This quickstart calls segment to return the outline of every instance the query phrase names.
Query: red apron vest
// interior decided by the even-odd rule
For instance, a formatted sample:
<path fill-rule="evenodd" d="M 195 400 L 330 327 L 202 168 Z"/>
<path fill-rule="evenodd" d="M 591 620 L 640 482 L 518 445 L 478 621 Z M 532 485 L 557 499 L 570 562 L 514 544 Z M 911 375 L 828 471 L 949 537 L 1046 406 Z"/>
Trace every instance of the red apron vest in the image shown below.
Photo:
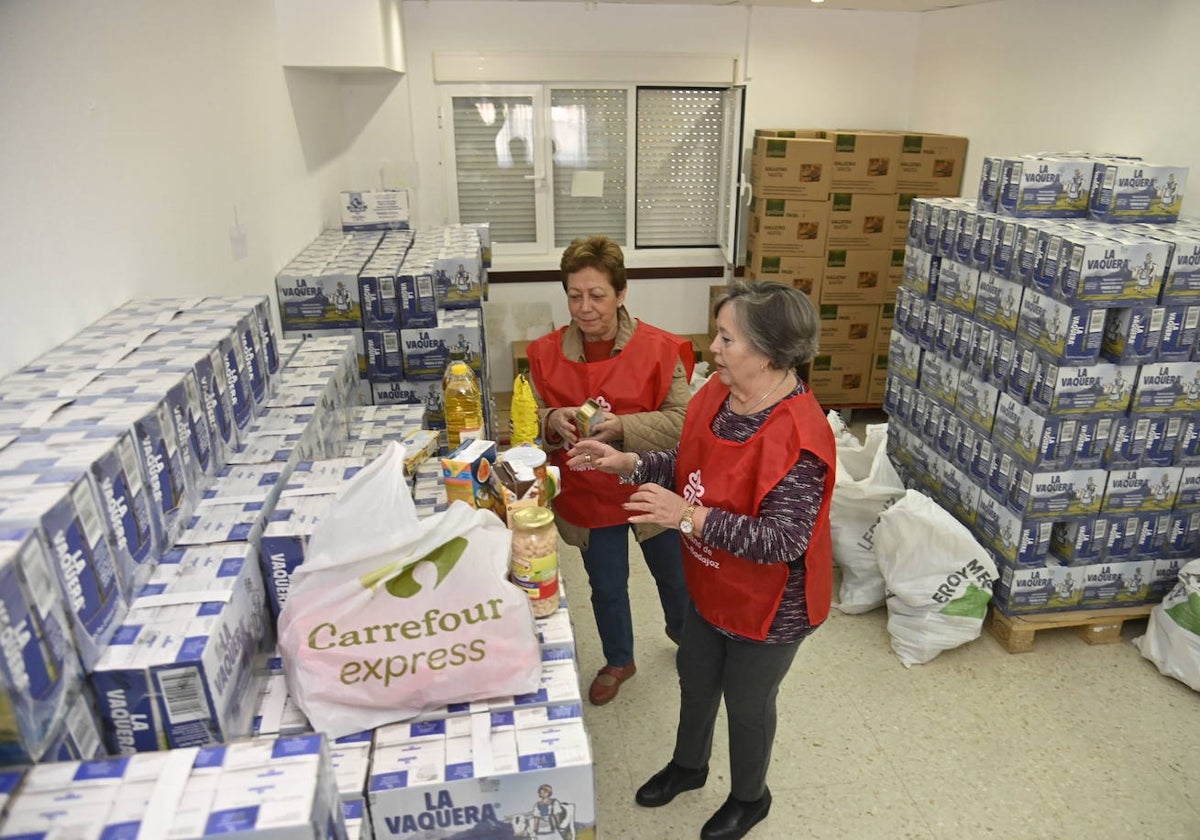
<path fill-rule="evenodd" d="M 691 345 L 674 335 L 639 321 L 629 341 L 617 355 L 599 362 L 585 363 L 568 360 L 561 351 L 564 327 L 529 344 L 526 349 L 534 385 L 547 406 L 578 406 L 592 398 L 607 412 L 625 414 L 658 410 L 670 391 L 676 363 L 683 358 L 693 359 Z M 554 501 L 554 508 L 566 521 L 581 527 L 596 528 L 628 523 L 629 513 L 622 506 L 636 487 L 621 484 L 615 475 L 592 471 L 569 471 L 565 465 L 567 457 L 564 448 L 549 452 L 549 461 L 561 467 L 564 476 L 561 491 Z"/>
<path fill-rule="evenodd" d="M 811 452 L 826 465 L 825 485 L 812 536 L 804 556 L 806 600 L 810 623 L 815 627 L 827 617 L 832 597 L 832 557 L 829 510 L 835 476 L 835 445 L 828 422 L 811 391 L 781 401 L 759 430 L 743 443 L 718 438 L 711 430 L 711 422 L 730 391 L 715 376 L 691 399 L 676 463 L 676 488 L 691 503 L 757 516 L 763 497 L 789 472 L 802 449 Z M 694 537 L 683 537 L 684 569 L 689 591 L 699 613 L 713 625 L 756 641 L 766 638 L 781 601 L 790 571 L 785 563 L 760 564 L 707 545 Z"/>

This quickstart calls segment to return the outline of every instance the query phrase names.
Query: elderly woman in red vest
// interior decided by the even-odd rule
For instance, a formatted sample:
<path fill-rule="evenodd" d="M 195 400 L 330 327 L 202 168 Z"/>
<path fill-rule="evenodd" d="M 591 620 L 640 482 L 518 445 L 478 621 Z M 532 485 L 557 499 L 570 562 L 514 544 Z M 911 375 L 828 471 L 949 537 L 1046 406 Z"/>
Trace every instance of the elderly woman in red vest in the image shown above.
<path fill-rule="evenodd" d="M 602 408 L 589 430 L 591 440 L 622 450 L 670 448 L 677 445 L 690 393 L 688 380 L 694 359 L 690 343 L 630 316 L 624 306 L 627 282 L 621 247 L 604 236 L 574 240 L 564 251 L 560 267 L 572 323 L 527 345 L 533 389 L 551 462 L 563 466 L 566 461 L 565 449 L 581 439 L 576 413 L 590 398 Z M 594 471 L 569 474 L 554 505 L 559 530 L 565 542 L 580 548 L 589 580 L 594 614 L 606 662 L 590 685 L 589 700 L 599 706 L 615 698 L 622 683 L 636 672 L 632 618 L 628 591 L 630 522 L 624 506 L 633 490 L 613 476 Z M 646 521 L 631 526 L 657 586 L 668 637 L 677 642 L 689 603 L 677 533 Z"/>
<path fill-rule="evenodd" d="M 638 487 L 626 504 L 630 522 L 676 527 L 682 535 L 685 575 L 694 606 L 686 618 L 677 660 L 682 692 L 673 759 L 637 791 L 636 802 L 645 807 L 665 806 L 679 794 L 705 785 L 715 723 L 723 697 L 728 715 L 731 794 L 702 828 L 705 840 L 739 839 L 768 814 L 772 799 L 766 781 L 776 727 L 776 695 L 802 641 L 827 617 L 831 602 L 832 572 L 829 509 L 834 479 L 835 444 L 823 411 L 802 377 L 817 349 L 818 315 L 804 293 L 776 282 L 736 283 L 714 303 L 718 332 L 711 345 L 716 373 L 692 399 L 677 450 L 624 453 L 597 441 L 578 441 L 569 453 L 568 468 L 609 472 Z"/>

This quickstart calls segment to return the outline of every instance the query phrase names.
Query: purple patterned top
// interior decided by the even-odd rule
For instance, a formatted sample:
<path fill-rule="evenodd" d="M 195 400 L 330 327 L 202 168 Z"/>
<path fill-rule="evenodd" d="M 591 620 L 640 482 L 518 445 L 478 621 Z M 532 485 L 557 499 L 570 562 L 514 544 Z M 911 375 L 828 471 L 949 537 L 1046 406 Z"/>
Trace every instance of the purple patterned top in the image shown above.
<path fill-rule="evenodd" d="M 805 451 L 779 483 L 764 496 L 757 517 L 709 507 L 700 537 L 704 543 L 758 563 L 787 563 L 790 572 L 781 603 L 767 636 L 765 643 L 789 643 L 801 640 L 816 629 L 809 623 L 805 595 L 804 555 L 814 528 L 824 489 L 826 466 L 813 453 Z M 726 400 L 713 419 L 711 430 L 718 438 L 743 442 L 762 426 L 775 406 L 744 416 L 734 413 Z M 630 479 L 636 483 L 656 483 L 673 490 L 677 449 L 640 453 L 642 465 Z M 789 396 L 803 393 L 808 389 L 801 381 Z M 722 630 L 730 638 L 745 638 Z"/>

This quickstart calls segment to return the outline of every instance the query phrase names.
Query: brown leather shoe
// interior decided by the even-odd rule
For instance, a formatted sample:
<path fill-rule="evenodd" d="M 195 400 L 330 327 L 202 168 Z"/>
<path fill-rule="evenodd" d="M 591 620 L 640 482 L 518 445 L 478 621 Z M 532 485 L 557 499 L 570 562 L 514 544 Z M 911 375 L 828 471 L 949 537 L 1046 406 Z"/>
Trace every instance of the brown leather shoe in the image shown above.
<path fill-rule="evenodd" d="M 616 697 L 622 684 L 636 673 L 636 663 L 632 663 L 620 668 L 607 665 L 602 668 L 594 679 L 589 690 L 589 700 L 592 704 L 597 706 L 606 704 Z"/>

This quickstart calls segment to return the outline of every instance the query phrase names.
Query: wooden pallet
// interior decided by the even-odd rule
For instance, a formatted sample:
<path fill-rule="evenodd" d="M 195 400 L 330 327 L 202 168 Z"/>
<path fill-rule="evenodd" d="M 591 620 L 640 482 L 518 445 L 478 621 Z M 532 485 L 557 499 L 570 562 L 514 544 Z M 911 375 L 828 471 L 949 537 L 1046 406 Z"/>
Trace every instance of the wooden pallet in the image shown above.
<path fill-rule="evenodd" d="M 1153 605 L 1136 606 L 1037 614 L 1021 616 L 1009 616 L 994 608 L 990 609 L 986 624 L 992 635 L 1007 652 L 1015 653 L 1032 651 L 1035 635 L 1039 630 L 1071 627 L 1088 644 L 1108 644 L 1120 641 L 1123 623 L 1127 620 L 1148 617 Z"/>

